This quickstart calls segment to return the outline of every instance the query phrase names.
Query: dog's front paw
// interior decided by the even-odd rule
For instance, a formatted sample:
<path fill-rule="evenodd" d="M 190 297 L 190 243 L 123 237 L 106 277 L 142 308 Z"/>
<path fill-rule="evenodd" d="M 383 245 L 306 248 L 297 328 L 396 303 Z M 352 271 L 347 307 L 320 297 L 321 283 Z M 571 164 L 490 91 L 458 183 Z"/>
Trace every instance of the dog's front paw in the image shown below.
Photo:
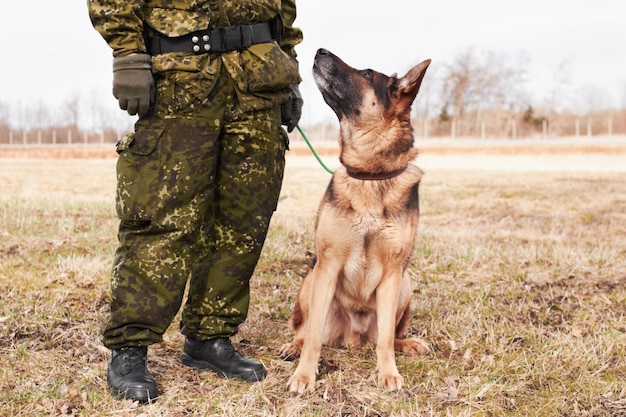
<path fill-rule="evenodd" d="M 409 355 L 414 356 L 420 355 L 424 355 L 430 352 L 429 344 L 420 339 L 414 338 L 404 339 L 405 340 L 396 339 L 396 350 Z"/>
<path fill-rule="evenodd" d="M 384 373 L 386 374 L 381 373 L 378 377 L 378 386 L 382 388 L 386 389 L 390 391 L 397 391 L 402 389 L 403 383 L 403 379 L 399 373 Z"/>
<path fill-rule="evenodd" d="M 315 374 L 311 375 L 306 375 L 297 372 L 293 375 L 288 382 L 288 386 L 290 391 L 295 393 L 302 394 L 309 392 L 313 392 L 315 389 Z"/>
<path fill-rule="evenodd" d="M 301 352 L 302 344 L 295 341 L 291 343 L 285 343 L 279 350 L 279 357 L 285 360 L 293 360 L 299 357 Z"/>

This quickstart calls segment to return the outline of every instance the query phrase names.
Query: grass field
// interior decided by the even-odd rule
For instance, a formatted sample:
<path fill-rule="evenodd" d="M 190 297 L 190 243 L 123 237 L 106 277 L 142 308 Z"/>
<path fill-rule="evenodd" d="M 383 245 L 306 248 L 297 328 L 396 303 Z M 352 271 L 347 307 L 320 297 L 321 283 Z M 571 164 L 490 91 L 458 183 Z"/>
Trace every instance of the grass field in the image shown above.
<path fill-rule="evenodd" d="M 422 216 L 411 271 L 414 283 L 412 331 L 430 343 L 434 352 L 422 358 L 398 357 L 398 367 L 405 380 L 405 390 L 393 394 L 376 389 L 374 347 L 350 350 L 324 348 L 317 391 L 300 397 L 287 392 L 286 384 L 295 364 L 278 359 L 278 348 L 293 337 L 286 324 L 311 250 L 315 213 L 329 177 L 312 159 L 295 152 L 290 156 L 282 195 L 253 284 L 250 317 L 234 340 L 241 351 L 263 361 L 270 374 L 264 382 L 252 385 L 218 378 L 209 372 L 200 373 L 179 364 L 183 340 L 173 323 L 163 342 L 150 349 L 149 366 L 164 393 L 155 404 L 145 405 L 111 399 L 107 392 L 105 372 L 109 353 L 100 343 L 100 328 L 108 312 L 108 280 L 117 227 L 113 204 L 115 157 L 109 151 L 25 150 L 19 152 L 0 150 L 0 382 L 0 416 L 400 416 L 626 416 L 626 167 L 626 144 L 580 148 L 536 144 L 531 147 L 487 146 L 425 146 L 417 162 L 427 170 L 420 191 Z M 332 150 L 323 156 L 336 167 Z"/>

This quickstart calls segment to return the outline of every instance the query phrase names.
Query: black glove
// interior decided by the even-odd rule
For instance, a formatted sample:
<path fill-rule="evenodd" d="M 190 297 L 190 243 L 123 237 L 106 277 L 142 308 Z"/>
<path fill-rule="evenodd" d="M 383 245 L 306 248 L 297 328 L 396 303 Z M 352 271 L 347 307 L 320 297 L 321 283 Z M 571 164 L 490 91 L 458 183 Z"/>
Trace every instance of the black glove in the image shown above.
<path fill-rule="evenodd" d="M 291 96 L 281 107 L 281 113 L 282 125 L 287 126 L 287 131 L 291 133 L 298 123 L 301 117 L 303 104 L 303 99 L 301 94 L 297 85 L 290 85 L 291 92 Z"/>
<path fill-rule="evenodd" d="M 150 55 L 143 53 L 137 53 L 113 59 L 113 96 L 118 99 L 120 108 L 127 111 L 131 116 L 137 114 L 141 117 L 147 113 L 154 100 L 154 91 L 155 89 L 154 80 L 151 69 L 151 59 Z"/>

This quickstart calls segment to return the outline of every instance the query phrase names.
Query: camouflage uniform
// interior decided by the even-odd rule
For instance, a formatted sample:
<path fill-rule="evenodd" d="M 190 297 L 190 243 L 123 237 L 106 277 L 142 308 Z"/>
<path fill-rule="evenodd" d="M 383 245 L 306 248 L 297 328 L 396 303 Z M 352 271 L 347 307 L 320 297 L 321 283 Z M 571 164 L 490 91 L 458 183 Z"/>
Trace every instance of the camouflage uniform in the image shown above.
<path fill-rule="evenodd" d="M 104 331 L 104 344 L 113 350 L 126 346 L 145 346 L 159 341 L 180 308 L 188 280 L 189 290 L 181 322 L 181 333 L 197 340 L 233 335 L 246 317 L 249 303 L 249 281 L 259 257 L 272 214 L 276 207 L 283 175 L 287 135 L 280 126 L 280 106 L 289 96 L 288 86 L 300 82 L 294 46 L 302 40 L 301 32 L 292 26 L 295 16 L 295 0 L 88 0 L 91 21 L 111 47 L 115 56 L 145 51 L 144 25 L 169 36 L 185 35 L 198 30 L 264 22 L 281 14 L 285 30 L 280 45 L 274 42 L 253 45 L 246 50 L 195 55 L 177 52 L 152 56 L 152 66 L 156 84 L 155 103 L 148 114 L 137 121 L 134 132 L 121 140 L 118 147 L 116 210 L 120 219 L 119 241 L 113 266 L 111 315 Z"/>

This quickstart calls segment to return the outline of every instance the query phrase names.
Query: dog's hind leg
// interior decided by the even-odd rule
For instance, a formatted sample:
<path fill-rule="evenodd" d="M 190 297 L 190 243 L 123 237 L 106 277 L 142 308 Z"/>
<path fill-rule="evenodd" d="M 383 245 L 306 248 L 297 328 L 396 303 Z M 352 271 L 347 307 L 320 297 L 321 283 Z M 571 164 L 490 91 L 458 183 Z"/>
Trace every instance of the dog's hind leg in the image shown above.
<path fill-rule="evenodd" d="M 420 339 L 416 338 L 410 338 L 406 339 L 395 339 L 394 344 L 394 348 L 396 351 L 404 353 L 413 356 L 424 355 L 430 352 L 430 348 L 428 344 L 424 341 Z"/>
<path fill-rule="evenodd" d="M 296 337 L 292 342 L 286 343 L 282 345 L 279 351 L 279 357 L 285 360 L 290 361 L 297 359 L 300 355 L 302 348 L 303 343 L 303 339 Z"/>
<path fill-rule="evenodd" d="M 298 293 L 295 304 L 294 310 L 290 319 L 290 326 L 295 333 L 295 337 L 293 341 L 282 345 L 279 351 L 279 356 L 285 360 L 293 360 L 299 358 L 304 340 L 304 335 L 307 325 L 309 313 L 310 292 L 312 291 L 312 274 L 313 269 L 310 269 L 304 279 L 301 288 Z"/>
<path fill-rule="evenodd" d="M 406 301 L 400 305 L 401 310 L 397 313 L 401 311 L 401 315 L 396 326 L 396 337 L 394 343 L 394 350 L 411 356 L 424 355 L 430 352 L 429 345 L 423 340 L 416 338 L 411 338 L 405 339 L 403 338 L 406 334 L 409 327 L 410 313 L 409 302 L 410 304 L 410 297 L 406 297 Z"/>

